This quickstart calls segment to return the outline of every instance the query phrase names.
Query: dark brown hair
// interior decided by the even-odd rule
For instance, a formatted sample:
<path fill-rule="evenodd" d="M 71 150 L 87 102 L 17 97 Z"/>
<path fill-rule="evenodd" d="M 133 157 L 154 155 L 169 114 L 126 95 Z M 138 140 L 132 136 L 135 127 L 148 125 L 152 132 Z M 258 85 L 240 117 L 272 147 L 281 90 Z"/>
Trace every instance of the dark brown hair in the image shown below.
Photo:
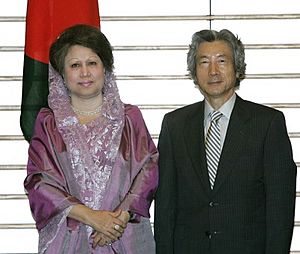
<path fill-rule="evenodd" d="M 71 46 L 78 45 L 83 46 L 89 48 L 99 56 L 102 62 L 104 67 L 107 71 L 112 72 L 114 67 L 113 65 L 114 61 L 112 52 L 112 48 L 108 40 L 102 32 L 98 28 L 88 25 L 83 24 L 79 24 L 68 28 L 64 31 L 61 34 L 53 43 L 50 48 L 50 52 L 49 59 L 50 57 L 50 62 L 54 69 L 63 75 L 64 71 L 64 64 L 65 58 Z"/>

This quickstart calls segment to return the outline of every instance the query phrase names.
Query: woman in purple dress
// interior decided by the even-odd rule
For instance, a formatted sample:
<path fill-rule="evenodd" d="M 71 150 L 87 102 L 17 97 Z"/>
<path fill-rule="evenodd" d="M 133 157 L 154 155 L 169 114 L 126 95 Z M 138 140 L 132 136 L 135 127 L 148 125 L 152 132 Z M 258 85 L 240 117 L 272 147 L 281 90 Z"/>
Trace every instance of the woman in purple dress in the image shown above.
<path fill-rule="evenodd" d="M 39 253 L 84 253 L 155 254 L 155 246 L 149 216 L 149 209 L 158 184 L 157 150 L 146 127 L 141 113 L 136 106 L 123 103 L 120 99 L 113 71 L 113 57 L 110 43 L 99 29 L 85 25 L 76 25 L 65 30 L 50 47 L 49 91 L 48 102 L 50 108 L 42 108 L 36 120 L 34 134 L 30 144 L 26 178 L 24 184 L 39 234 Z"/>

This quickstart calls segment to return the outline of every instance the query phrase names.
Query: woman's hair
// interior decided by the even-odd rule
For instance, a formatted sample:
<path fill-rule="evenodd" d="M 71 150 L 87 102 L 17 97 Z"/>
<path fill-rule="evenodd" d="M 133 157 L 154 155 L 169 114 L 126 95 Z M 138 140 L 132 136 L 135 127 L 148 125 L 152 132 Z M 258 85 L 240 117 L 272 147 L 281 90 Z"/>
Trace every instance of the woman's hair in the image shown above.
<path fill-rule="evenodd" d="M 90 49 L 97 54 L 100 58 L 102 62 L 104 67 L 106 71 L 112 72 L 114 67 L 114 61 L 112 52 L 112 48 L 108 40 L 102 32 L 97 28 L 89 25 L 79 24 L 68 28 L 60 34 L 60 35 L 53 43 L 50 48 L 50 54 L 49 56 L 51 64 L 56 71 L 63 75 L 64 71 L 64 64 L 65 58 L 71 46 L 78 45 L 83 46 Z"/>
<path fill-rule="evenodd" d="M 201 43 L 205 42 L 224 41 L 229 45 L 232 50 L 233 54 L 234 66 L 237 78 L 235 86 L 239 86 L 241 81 L 245 78 L 245 72 L 246 68 L 244 47 L 240 39 L 228 30 L 224 29 L 218 32 L 213 30 L 202 30 L 197 32 L 193 34 L 191 43 L 189 46 L 189 50 L 187 56 L 187 64 L 189 73 L 195 84 L 198 85 L 196 75 L 197 54 L 198 50 Z"/>

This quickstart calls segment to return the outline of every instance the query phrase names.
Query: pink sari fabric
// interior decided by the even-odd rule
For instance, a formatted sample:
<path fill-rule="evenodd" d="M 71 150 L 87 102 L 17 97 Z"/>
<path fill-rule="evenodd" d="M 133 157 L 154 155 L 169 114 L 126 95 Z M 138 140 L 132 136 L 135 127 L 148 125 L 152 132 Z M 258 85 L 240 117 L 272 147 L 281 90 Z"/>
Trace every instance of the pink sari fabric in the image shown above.
<path fill-rule="evenodd" d="M 72 165 L 73 174 L 80 187 L 80 192 L 81 200 L 89 207 L 95 209 L 99 209 L 104 195 L 107 183 L 110 177 L 120 143 L 121 135 L 124 123 L 124 104 L 121 102 L 113 73 L 106 72 L 103 93 L 102 116 L 85 125 L 80 124 L 76 116 L 71 107 L 70 100 L 66 86 L 62 78 L 50 65 L 49 70 L 49 94 L 48 99 L 50 107 L 54 113 L 56 123 L 66 146 Z"/>
<path fill-rule="evenodd" d="M 104 127 L 99 122 L 95 121 L 88 125 L 80 126 L 75 116 L 66 105 L 62 108 L 67 113 L 60 118 L 56 115 L 57 105 L 49 104 L 53 106 L 53 110 L 47 109 L 42 109 L 37 117 L 34 135 L 29 147 L 28 174 L 25 180 L 24 185 L 27 191 L 33 216 L 39 233 L 39 253 L 117 253 L 121 254 L 150 253 L 155 253 L 155 246 L 149 218 L 149 209 L 158 184 L 158 170 L 157 165 L 158 153 L 146 127 L 140 111 L 137 107 L 114 101 L 113 107 L 108 107 L 114 110 L 104 113 L 108 120 Z M 82 203 L 94 209 L 105 210 L 112 210 L 120 209 L 134 211 L 138 216 L 137 223 L 129 223 L 121 239 L 117 241 L 110 246 L 91 248 L 91 228 L 67 217 L 72 205 Z M 106 131 L 111 130 L 111 140 L 102 131 Z M 114 77 L 110 76 L 107 82 L 114 83 Z M 71 125 L 74 130 L 70 131 L 65 127 Z M 99 138 L 99 133 L 104 135 Z M 80 139 L 73 140 L 79 136 Z"/>

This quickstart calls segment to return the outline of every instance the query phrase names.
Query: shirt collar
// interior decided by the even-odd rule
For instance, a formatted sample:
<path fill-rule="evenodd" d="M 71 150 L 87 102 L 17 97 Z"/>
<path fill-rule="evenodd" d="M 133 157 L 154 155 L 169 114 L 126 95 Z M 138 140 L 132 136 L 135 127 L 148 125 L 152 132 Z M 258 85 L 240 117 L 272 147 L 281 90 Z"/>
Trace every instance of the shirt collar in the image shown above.
<path fill-rule="evenodd" d="M 228 119 L 230 118 L 234 105 L 236 98 L 236 93 L 234 93 L 229 100 L 224 103 L 218 111 L 219 111 Z M 207 100 L 205 100 L 204 118 L 204 120 L 205 122 L 210 120 L 209 118 L 210 112 L 211 114 L 214 110 L 213 107 L 209 104 Z"/>

